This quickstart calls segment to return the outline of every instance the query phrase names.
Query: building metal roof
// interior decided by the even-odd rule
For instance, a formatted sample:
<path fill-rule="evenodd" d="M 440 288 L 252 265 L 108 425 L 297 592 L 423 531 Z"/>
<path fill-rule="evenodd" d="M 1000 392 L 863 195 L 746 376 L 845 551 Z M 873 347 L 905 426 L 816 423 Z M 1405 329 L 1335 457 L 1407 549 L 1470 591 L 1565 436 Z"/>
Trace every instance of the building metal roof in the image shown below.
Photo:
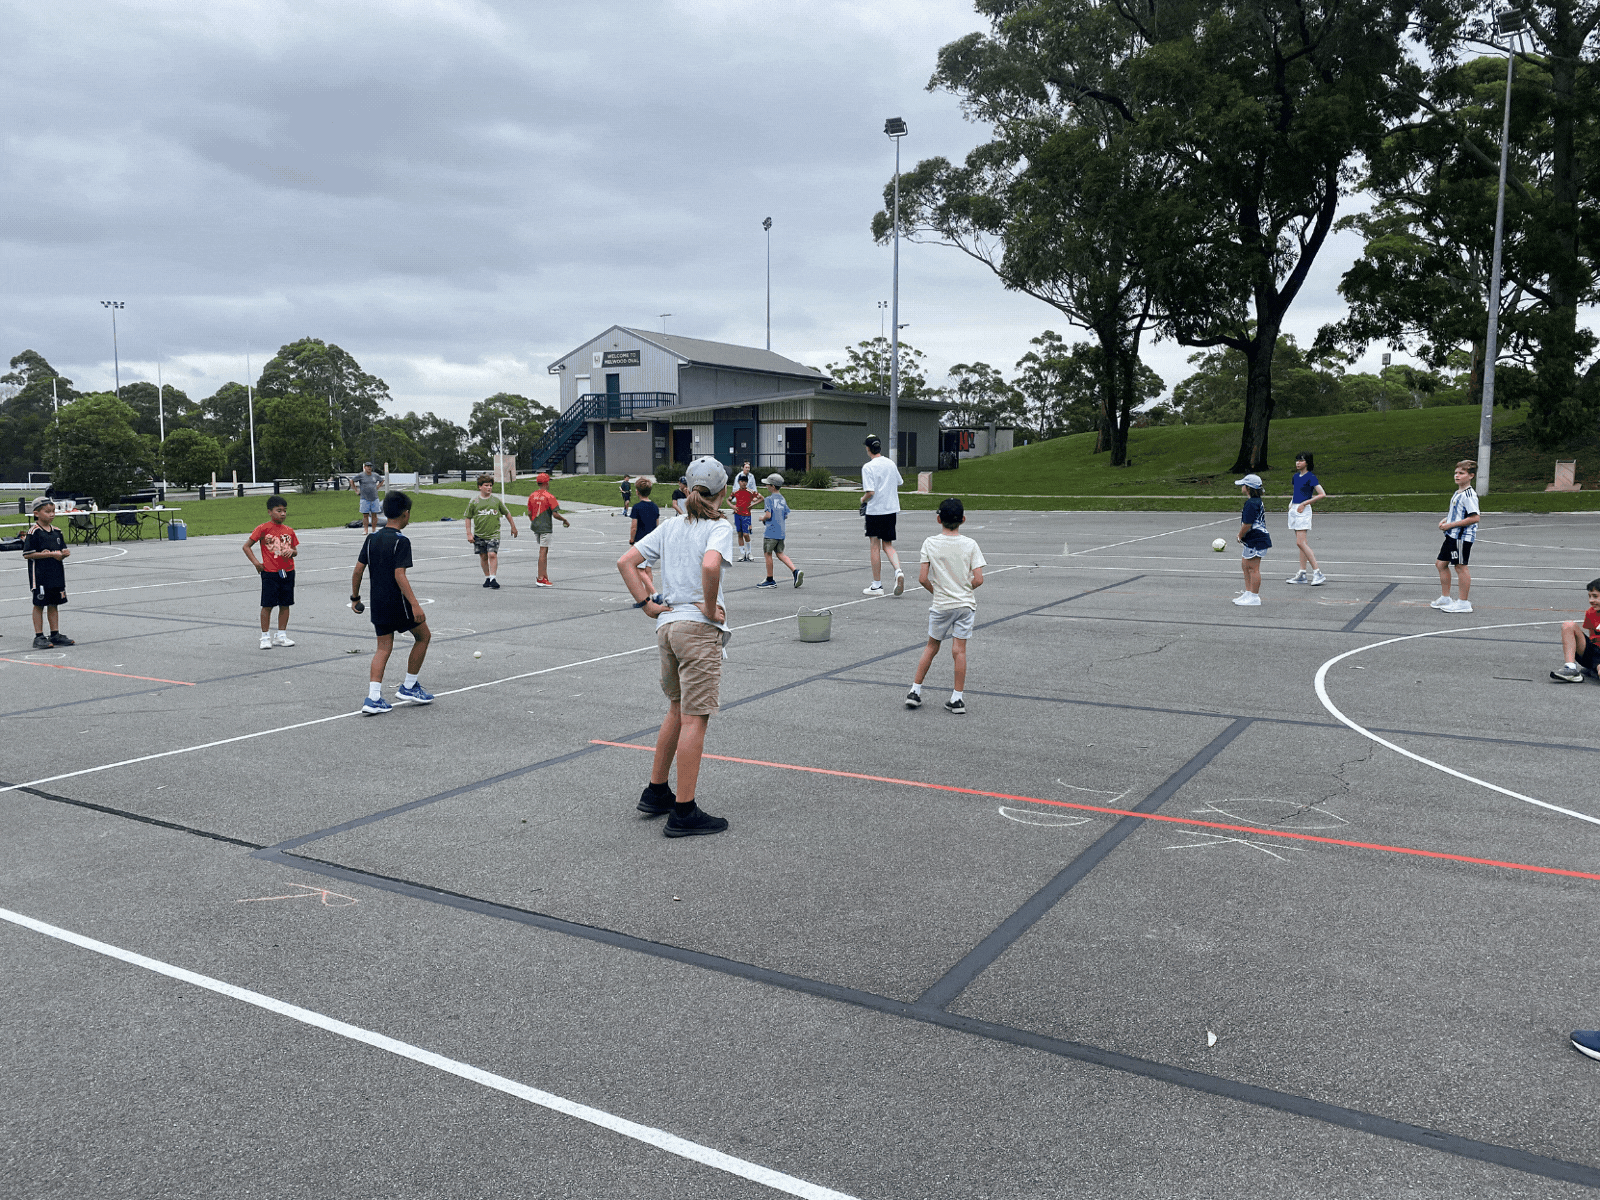
<path fill-rule="evenodd" d="M 667 406 L 641 414 L 648 418 L 658 411 L 661 415 L 657 418 L 679 423 L 696 414 L 709 414 L 716 410 L 753 407 L 769 403 L 788 402 L 811 398 L 844 403 L 855 402 L 868 405 L 888 407 L 889 397 L 877 394 L 857 393 L 830 389 L 825 390 L 820 387 L 811 392 L 789 392 L 749 398 L 732 403 L 726 401 L 686 406 Z M 941 400 L 900 398 L 899 405 L 901 409 L 941 411 L 953 406 L 949 403 Z"/>
<path fill-rule="evenodd" d="M 822 382 L 830 379 L 825 372 L 763 349 L 623 327 L 618 325 L 587 341 L 567 354 L 555 360 L 557 364 L 603 338 L 613 330 L 619 330 L 678 357 L 688 364 L 718 367 L 801 378 Z"/>

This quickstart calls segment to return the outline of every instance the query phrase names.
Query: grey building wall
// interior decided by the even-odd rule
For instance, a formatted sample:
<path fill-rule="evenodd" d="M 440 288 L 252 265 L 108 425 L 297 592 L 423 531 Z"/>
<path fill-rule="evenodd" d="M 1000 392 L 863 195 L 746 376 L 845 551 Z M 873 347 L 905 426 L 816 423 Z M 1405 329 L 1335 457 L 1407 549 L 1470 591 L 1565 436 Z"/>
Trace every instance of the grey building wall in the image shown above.
<path fill-rule="evenodd" d="M 619 390 L 623 392 L 678 392 L 678 356 L 654 346 L 621 330 L 613 330 L 592 340 L 557 363 L 565 365 L 560 374 L 560 409 L 565 412 L 578 396 L 578 376 L 588 376 L 588 392 L 605 393 L 605 375 L 612 373 L 619 374 Z M 640 366 L 606 367 L 602 364 L 604 353 L 614 351 L 639 350 Z M 601 365 L 596 365 L 593 358 L 601 354 Z"/>
<path fill-rule="evenodd" d="M 677 373 L 678 404 L 699 405 L 705 404 L 734 405 L 752 398 L 793 391 L 810 393 L 816 386 L 815 382 L 777 375 L 693 365 L 680 367 Z"/>
<path fill-rule="evenodd" d="M 619 432 L 614 426 L 606 432 L 606 474 L 650 474 L 653 468 L 652 456 L 652 435 L 648 430 L 641 432 Z"/>

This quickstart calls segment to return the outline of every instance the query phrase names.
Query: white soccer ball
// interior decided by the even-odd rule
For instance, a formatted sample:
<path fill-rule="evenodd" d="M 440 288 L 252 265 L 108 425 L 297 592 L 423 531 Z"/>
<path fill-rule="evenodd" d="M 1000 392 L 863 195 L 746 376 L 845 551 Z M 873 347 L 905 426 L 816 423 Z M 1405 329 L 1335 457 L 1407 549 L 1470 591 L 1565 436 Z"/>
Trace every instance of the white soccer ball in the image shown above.
<path fill-rule="evenodd" d="M 1222 538 L 1216 538 L 1212 544 L 1212 549 L 1217 552 L 1223 552 L 1226 547 L 1226 541 Z"/>
<path fill-rule="evenodd" d="M 474 659 L 481 659 L 482 656 L 481 651 L 475 651 L 473 655 Z"/>

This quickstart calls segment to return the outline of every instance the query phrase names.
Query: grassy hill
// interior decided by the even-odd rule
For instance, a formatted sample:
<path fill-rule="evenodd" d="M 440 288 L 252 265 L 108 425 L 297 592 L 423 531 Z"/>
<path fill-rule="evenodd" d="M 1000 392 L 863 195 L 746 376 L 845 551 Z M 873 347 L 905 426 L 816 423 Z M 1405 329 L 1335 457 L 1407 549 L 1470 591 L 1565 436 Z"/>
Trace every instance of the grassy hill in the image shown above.
<path fill-rule="evenodd" d="M 1069 497 L 1227 497 L 1231 504 L 1236 491 L 1230 466 L 1238 452 L 1241 424 L 1136 429 L 1130 432 L 1129 467 L 1110 468 L 1108 455 L 1094 455 L 1092 433 L 1062 438 L 963 463 L 958 471 L 936 473 L 933 490 L 945 494 L 1017 493 Z M 1463 406 L 1273 421 L 1270 436 L 1272 470 L 1264 474 L 1268 496 L 1289 495 L 1294 455 L 1303 450 L 1315 454 L 1317 475 L 1331 496 L 1446 495 L 1453 490 L 1452 469 L 1458 459 L 1477 457 L 1478 407 Z M 1537 493 L 1542 508 L 1557 458 L 1577 458 L 1580 481 L 1588 488 L 1600 488 L 1600 435 L 1593 435 L 1559 451 L 1536 451 L 1523 433 L 1524 412 L 1497 412 L 1491 482 L 1493 494 Z M 1550 495 L 1548 500 L 1566 508 L 1578 497 Z"/>

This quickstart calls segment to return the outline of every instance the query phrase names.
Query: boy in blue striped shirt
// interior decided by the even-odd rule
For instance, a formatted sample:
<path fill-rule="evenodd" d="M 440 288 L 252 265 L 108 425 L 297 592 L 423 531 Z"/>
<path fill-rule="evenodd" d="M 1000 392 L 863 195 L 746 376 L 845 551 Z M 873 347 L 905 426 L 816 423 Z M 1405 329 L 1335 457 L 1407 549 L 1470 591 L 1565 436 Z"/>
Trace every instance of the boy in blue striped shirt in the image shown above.
<path fill-rule="evenodd" d="M 1470 553 L 1476 538 L 1479 519 L 1479 501 L 1472 484 L 1477 462 L 1463 459 L 1455 467 L 1454 478 L 1457 490 L 1453 494 L 1447 516 L 1437 524 L 1445 536 L 1435 564 L 1441 582 L 1441 594 L 1430 606 L 1449 613 L 1471 613 L 1473 609 L 1469 599 L 1471 580 L 1469 565 Z M 1455 601 L 1451 599 L 1450 569 L 1454 567 L 1456 574 L 1459 596 Z"/>

